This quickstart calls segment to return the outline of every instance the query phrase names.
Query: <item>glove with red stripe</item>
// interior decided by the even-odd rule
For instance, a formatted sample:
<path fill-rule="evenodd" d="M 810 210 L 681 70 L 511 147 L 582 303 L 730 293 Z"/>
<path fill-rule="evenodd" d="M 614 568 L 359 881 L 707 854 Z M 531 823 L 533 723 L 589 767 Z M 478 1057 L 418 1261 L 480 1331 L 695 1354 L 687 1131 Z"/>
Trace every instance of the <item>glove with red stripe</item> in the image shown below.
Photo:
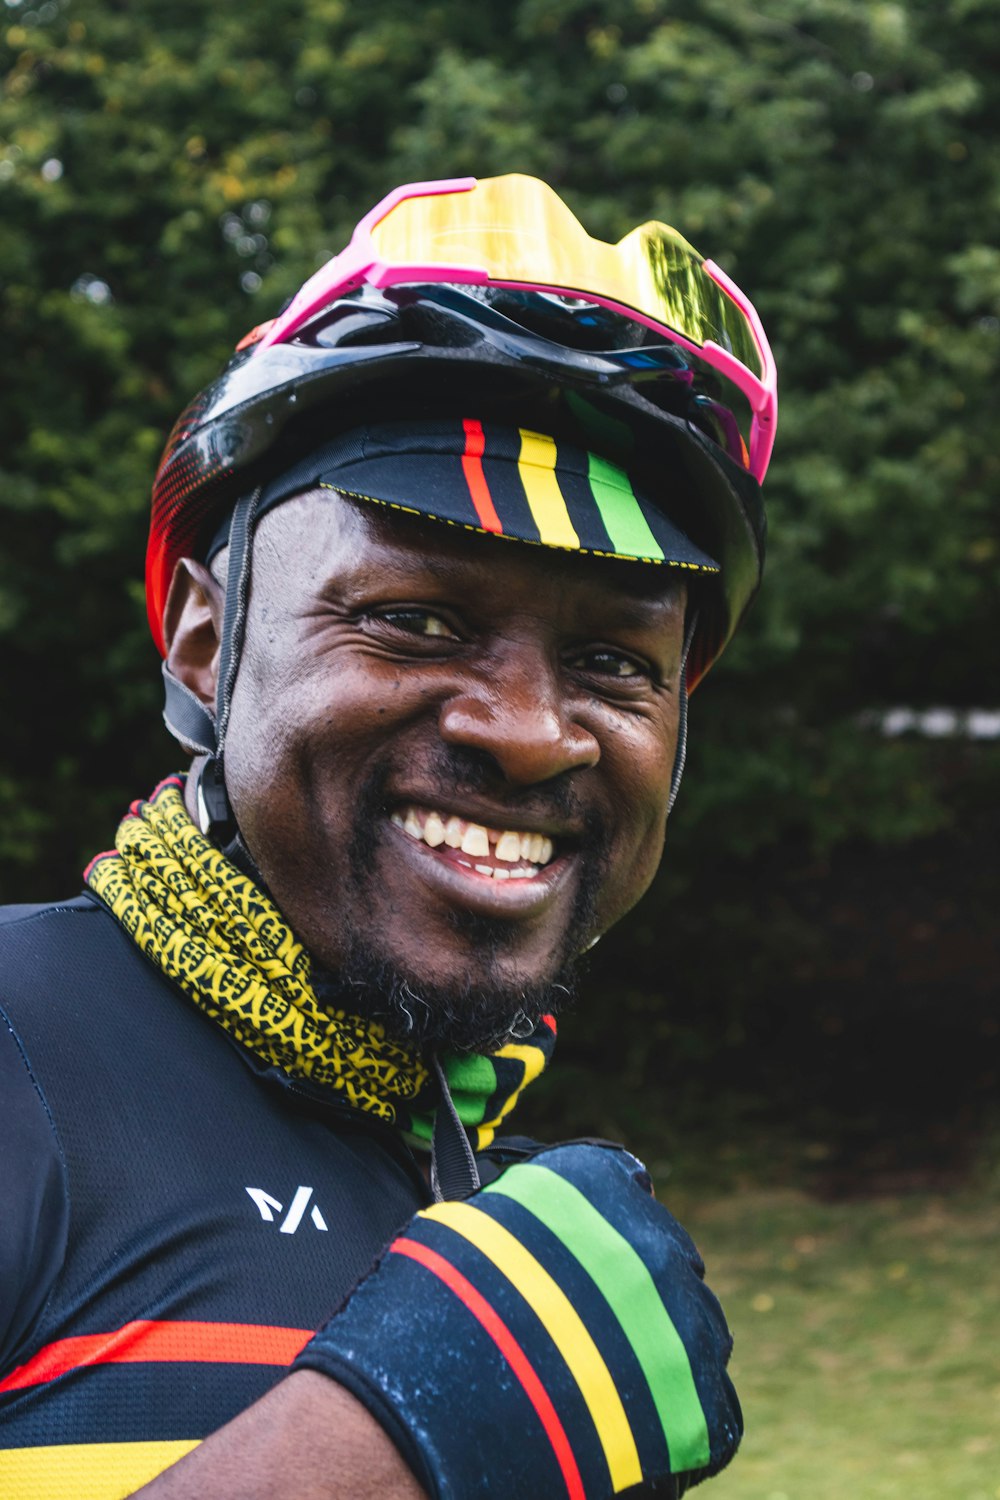
<path fill-rule="evenodd" d="M 728 1463 L 743 1433 L 739 1403 L 726 1371 L 732 1341 L 719 1303 L 703 1282 L 704 1265 L 687 1233 L 653 1197 L 643 1164 L 620 1147 L 577 1143 L 542 1150 L 463 1202 L 445 1202 L 418 1213 L 340 1310 L 303 1350 L 294 1367 L 321 1370 L 355 1393 L 394 1440 L 416 1476 L 435 1500 L 465 1500 L 474 1495 L 561 1497 L 582 1500 L 628 1493 L 675 1496 Z"/>

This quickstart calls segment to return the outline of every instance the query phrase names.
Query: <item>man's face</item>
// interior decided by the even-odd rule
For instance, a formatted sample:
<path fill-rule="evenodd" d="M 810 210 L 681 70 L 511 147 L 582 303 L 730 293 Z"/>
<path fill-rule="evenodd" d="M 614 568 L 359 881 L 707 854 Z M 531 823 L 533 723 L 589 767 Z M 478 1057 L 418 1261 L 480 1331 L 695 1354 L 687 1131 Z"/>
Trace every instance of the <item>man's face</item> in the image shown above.
<path fill-rule="evenodd" d="M 505 542 L 318 492 L 287 502 L 264 518 L 257 532 L 245 646 L 232 707 L 225 756 L 227 786 L 241 830 L 277 904 L 315 957 L 350 983 L 354 966 L 383 966 L 415 1001 L 443 996 L 476 1014 L 443 1029 L 451 1044 L 479 1045 L 533 1006 L 578 954 L 634 904 L 650 884 L 661 854 L 677 732 L 684 593 L 669 570 Z"/>

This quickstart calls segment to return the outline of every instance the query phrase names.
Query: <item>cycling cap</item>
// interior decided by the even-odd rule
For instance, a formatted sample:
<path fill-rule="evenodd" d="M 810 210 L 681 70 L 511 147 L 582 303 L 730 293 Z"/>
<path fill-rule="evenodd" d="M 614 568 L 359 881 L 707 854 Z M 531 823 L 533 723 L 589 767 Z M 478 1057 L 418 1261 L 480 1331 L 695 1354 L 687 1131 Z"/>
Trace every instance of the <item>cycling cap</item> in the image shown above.
<path fill-rule="evenodd" d="M 532 430 L 467 418 L 449 421 L 377 423 L 337 436 L 261 487 L 255 514 L 256 522 L 287 498 L 318 488 L 492 536 L 603 556 L 658 563 L 695 573 L 718 574 L 719 565 L 690 541 L 619 468 L 595 454 Z M 229 517 L 225 518 L 204 554 L 208 562 L 229 542 Z"/>

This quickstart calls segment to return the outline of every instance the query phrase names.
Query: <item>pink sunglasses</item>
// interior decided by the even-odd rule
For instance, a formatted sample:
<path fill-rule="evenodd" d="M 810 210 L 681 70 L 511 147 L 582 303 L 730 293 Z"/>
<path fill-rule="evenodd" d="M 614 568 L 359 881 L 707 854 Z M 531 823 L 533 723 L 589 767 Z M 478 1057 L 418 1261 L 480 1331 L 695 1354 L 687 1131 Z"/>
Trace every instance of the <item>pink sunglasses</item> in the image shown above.
<path fill-rule="evenodd" d="M 376 288 L 402 284 L 443 283 L 504 287 L 565 295 L 601 305 L 657 332 L 732 382 L 750 408 L 749 447 L 740 442 L 742 464 L 761 482 L 765 476 L 774 442 L 777 414 L 777 377 L 772 353 L 757 312 L 749 300 L 719 267 L 699 255 L 677 231 L 657 221 L 640 225 L 615 245 L 591 237 L 551 187 L 532 177 L 511 174 L 487 179 L 464 178 L 404 185 L 393 190 L 359 222 L 346 249 L 328 262 L 303 285 L 283 314 L 249 334 L 240 347 L 256 344 L 258 350 L 289 340 L 314 314 L 365 283 Z"/>

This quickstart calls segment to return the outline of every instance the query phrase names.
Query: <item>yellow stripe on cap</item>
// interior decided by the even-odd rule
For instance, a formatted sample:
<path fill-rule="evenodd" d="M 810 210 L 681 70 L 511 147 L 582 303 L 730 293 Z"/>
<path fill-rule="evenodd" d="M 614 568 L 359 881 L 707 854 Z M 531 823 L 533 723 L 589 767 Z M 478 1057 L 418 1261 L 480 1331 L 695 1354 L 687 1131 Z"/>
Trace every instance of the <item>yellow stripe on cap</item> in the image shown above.
<path fill-rule="evenodd" d="M 7 1500 L 90 1500 L 122 1500 L 148 1483 L 195 1448 L 200 1440 L 184 1440 L 55 1445 L 51 1446 L 0 1450 L 0 1494 Z"/>
<path fill-rule="evenodd" d="M 555 472 L 557 453 L 556 445 L 552 437 L 519 428 L 521 443 L 518 464 L 518 469 L 530 510 L 544 545 L 580 549 L 580 539 L 572 524 Z"/>
<path fill-rule="evenodd" d="M 542 1323 L 576 1381 L 593 1422 L 607 1462 L 614 1493 L 642 1483 L 642 1470 L 632 1431 L 614 1380 L 590 1333 L 559 1286 L 539 1262 L 507 1229 L 483 1212 L 464 1203 L 446 1202 L 420 1212 L 420 1217 L 442 1224 L 478 1248 L 513 1285 Z"/>

